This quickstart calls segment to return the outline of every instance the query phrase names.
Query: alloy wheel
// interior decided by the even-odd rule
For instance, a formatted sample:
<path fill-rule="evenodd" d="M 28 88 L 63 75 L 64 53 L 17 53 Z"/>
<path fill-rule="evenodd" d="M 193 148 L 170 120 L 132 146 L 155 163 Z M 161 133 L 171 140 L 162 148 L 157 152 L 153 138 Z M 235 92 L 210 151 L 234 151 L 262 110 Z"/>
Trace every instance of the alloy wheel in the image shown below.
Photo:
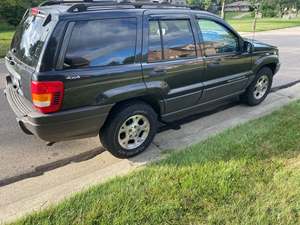
<path fill-rule="evenodd" d="M 150 129 L 150 125 L 149 121 L 144 115 L 138 114 L 128 118 L 122 125 L 119 130 L 118 135 L 118 141 L 121 147 L 127 150 L 135 149 L 143 144 L 147 138 L 149 134 Z"/>
<path fill-rule="evenodd" d="M 269 83 L 269 77 L 267 75 L 263 75 L 257 80 L 253 93 L 254 98 L 258 100 L 262 98 L 266 93 L 268 89 Z"/>

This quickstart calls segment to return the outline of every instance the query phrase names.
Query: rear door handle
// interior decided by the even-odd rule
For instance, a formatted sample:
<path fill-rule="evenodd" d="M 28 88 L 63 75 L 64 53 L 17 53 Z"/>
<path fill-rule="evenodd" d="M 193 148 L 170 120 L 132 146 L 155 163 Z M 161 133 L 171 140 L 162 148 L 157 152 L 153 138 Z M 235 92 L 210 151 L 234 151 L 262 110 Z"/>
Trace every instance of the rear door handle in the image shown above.
<path fill-rule="evenodd" d="M 217 59 L 212 59 L 210 63 L 208 64 L 213 65 L 219 65 L 221 61 L 221 59 L 219 58 Z"/>
<path fill-rule="evenodd" d="M 150 76 L 158 76 L 166 74 L 167 70 L 163 68 L 158 68 L 154 69 L 151 73 L 150 71 Z"/>

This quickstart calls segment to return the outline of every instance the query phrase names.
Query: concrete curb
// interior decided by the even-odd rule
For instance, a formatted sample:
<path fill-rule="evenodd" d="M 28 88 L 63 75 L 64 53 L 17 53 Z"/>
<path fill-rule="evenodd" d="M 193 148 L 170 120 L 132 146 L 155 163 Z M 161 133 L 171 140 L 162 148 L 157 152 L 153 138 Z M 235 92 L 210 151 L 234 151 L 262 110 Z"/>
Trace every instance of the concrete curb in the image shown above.
<path fill-rule="evenodd" d="M 109 153 L 105 152 L 89 160 L 70 164 L 47 172 L 40 176 L 35 177 L 23 180 L 0 188 L 0 223 L 9 222 L 34 211 L 43 209 L 73 195 L 75 193 L 86 189 L 92 186 L 106 181 L 114 177 L 126 174 L 148 163 L 161 158 L 162 156 L 161 152 L 170 149 L 179 149 L 189 146 L 234 126 L 268 114 L 294 100 L 300 99 L 300 84 L 271 93 L 267 99 L 261 105 L 254 107 L 249 107 L 242 105 L 238 105 L 210 115 L 202 117 L 181 125 L 181 130 L 169 130 L 159 133 L 150 147 L 146 152 L 136 157 L 129 160 L 122 160 L 112 157 Z"/>

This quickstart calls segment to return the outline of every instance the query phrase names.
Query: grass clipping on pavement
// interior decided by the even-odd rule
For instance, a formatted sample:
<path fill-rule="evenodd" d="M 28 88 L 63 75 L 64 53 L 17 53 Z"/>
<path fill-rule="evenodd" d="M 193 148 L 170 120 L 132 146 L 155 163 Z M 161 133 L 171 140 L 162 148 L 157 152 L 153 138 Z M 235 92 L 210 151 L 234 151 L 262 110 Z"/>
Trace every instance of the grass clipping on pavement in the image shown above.
<path fill-rule="evenodd" d="M 80 193 L 56 206 L 41 212 L 36 213 L 16 222 L 15 224 L 108 224 L 154 224 L 200 224 L 241 224 L 246 225 L 261 224 L 299 224 L 300 202 L 300 141 L 300 101 L 291 104 L 269 115 L 228 130 L 182 151 L 170 154 L 166 159 L 148 166 L 144 169 L 134 172 L 127 176 L 118 178 Z"/>

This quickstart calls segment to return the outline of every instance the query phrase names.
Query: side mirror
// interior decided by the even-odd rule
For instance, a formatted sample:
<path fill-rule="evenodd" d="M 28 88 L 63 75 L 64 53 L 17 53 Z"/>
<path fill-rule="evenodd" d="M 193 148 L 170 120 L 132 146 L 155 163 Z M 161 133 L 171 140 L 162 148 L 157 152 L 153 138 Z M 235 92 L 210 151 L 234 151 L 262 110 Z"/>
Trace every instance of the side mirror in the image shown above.
<path fill-rule="evenodd" d="M 89 61 L 87 59 L 80 57 L 66 57 L 64 62 L 65 62 L 66 67 L 74 68 L 78 68 L 85 67 L 89 65 Z"/>
<path fill-rule="evenodd" d="M 253 49 L 253 44 L 252 43 L 248 41 L 244 41 L 243 44 L 243 52 L 250 53 L 252 53 Z"/>

